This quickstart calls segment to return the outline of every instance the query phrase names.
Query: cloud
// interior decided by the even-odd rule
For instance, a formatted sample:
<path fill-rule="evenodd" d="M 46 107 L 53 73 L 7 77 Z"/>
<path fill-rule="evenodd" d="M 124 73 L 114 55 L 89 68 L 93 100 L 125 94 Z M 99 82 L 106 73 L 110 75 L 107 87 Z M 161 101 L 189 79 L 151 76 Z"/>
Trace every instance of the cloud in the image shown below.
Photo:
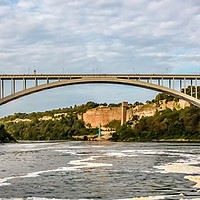
<path fill-rule="evenodd" d="M 85 73 L 160 73 L 164 73 L 168 67 L 168 73 L 179 73 L 188 72 L 192 65 L 195 73 L 199 73 L 200 31 L 200 4 L 199 0 L 190 1 L 186 0 L 128 0 L 124 1 L 118 0 L 98 0 L 94 1 L 90 0 L 56 0 L 45 0 L 41 1 L 37 0 L 2 0 L 0 3 L 0 25 L 1 29 L 0 36 L 0 73 L 4 74 L 9 73 L 26 73 L 35 69 L 40 73 Z M 177 52 L 185 52 L 182 54 L 177 54 Z"/>
<path fill-rule="evenodd" d="M 19 59 L 13 58 L 13 52 L 18 52 L 26 63 L 35 62 L 35 57 L 37 57 L 39 63 L 43 63 L 43 66 L 47 65 L 46 58 L 49 56 L 54 66 L 56 61 L 60 66 L 60 61 L 65 60 L 67 52 L 70 57 L 67 57 L 68 62 L 82 67 L 79 62 L 84 60 L 86 65 L 92 63 L 94 58 L 100 64 L 108 61 L 113 62 L 124 57 L 130 64 L 133 57 L 137 57 L 139 67 L 143 62 L 144 58 L 154 65 L 158 63 L 152 63 L 153 55 L 158 55 L 158 52 L 163 52 L 162 55 L 169 55 L 174 56 L 173 53 L 184 48 L 194 48 L 199 49 L 198 45 L 199 25 L 199 14 L 200 6 L 198 1 L 192 1 L 192 2 L 176 0 L 150 1 L 145 0 L 141 1 L 134 0 L 122 1 L 104 1 L 100 0 L 94 1 L 89 0 L 79 1 L 65 1 L 61 0 L 57 1 L 31 1 L 19 0 L 19 2 L 3 4 L 0 8 L 2 12 L 0 24 L 2 28 L 0 35 L 0 42 L 3 60 L 6 57 L 11 57 L 13 67 L 9 66 L 12 71 L 16 71 L 14 65 L 22 65 Z M 143 55 L 137 54 L 137 50 L 141 50 L 149 47 L 155 47 L 155 51 L 147 52 Z M 150 68 L 144 65 L 141 67 L 145 71 Z M 121 47 L 116 48 L 116 40 Z M 56 50 L 55 57 L 50 56 Z M 48 67 L 51 72 L 52 66 L 48 64 Z M 26 71 L 25 67 L 21 69 Z M 66 52 L 65 54 L 60 52 Z"/>

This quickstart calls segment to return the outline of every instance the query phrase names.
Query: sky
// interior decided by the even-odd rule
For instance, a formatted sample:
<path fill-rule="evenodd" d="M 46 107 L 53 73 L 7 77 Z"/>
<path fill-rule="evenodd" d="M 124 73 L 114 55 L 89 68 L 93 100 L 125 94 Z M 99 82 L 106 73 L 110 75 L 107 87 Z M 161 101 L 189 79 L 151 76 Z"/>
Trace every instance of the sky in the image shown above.
<path fill-rule="evenodd" d="M 86 74 L 138 73 L 200 74 L 200 0 L 106 0 L 11 0 L 0 0 L 0 74 L 31 74 L 35 70 L 40 74 L 50 73 L 57 74 Z M 83 104 L 89 101 L 94 101 L 100 103 L 118 103 L 122 101 L 127 101 L 131 103 L 138 101 L 144 102 L 149 99 L 153 99 L 158 92 L 129 86 L 100 84 L 90 85 L 79 85 L 69 86 L 48 90 L 18 99 L 0 107 L 0 117 L 20 112 L 27 112 L 42 111 L 71 106 Z"/>

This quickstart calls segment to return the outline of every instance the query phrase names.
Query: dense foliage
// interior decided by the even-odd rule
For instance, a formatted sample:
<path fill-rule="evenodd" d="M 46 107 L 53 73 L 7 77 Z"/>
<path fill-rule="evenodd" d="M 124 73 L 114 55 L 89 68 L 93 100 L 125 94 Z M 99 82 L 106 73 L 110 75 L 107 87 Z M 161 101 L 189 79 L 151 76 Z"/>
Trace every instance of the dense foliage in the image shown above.
<path fill-rule="evenodd" d="M 113 135 L 112 140 L 115 141 L 151 141 L 165 139 L 183 139 L 196 140 L 200 140 L 200 109 L 193 106 L 178 111 L 174 110 L 167 109 L 163 111 L 157 112 L 151 117 L 144 117 L 140 119 L 138 123 L 133 126 L 127 124 L 119 127 Z"/>
<path fill-rule="evenodd" d="M 13 142 L 11 141 L 15 142 L 16 140 L 5 130 L 4 125 L 0 125 L 0 143 Z"/>
<path fill-rule="evenodd" d="M 22 122 L 16 123 L 10 122 L 6 124 L 6 128 L 11 135 L 18 140 L 69 140 L 73 139 L 72 137 L 76 135 L 83 135 L 92 133 L 93 129 L 86 129 L 83 121 L 78 119 L 75 115 L 71 115 L 67 117 L 62 117 L 62 119 L 58 120 L 54 120 L 40 121 L 36 118 L 34 119 L 30 122 Z"/>
<path fill-rule="evenodd" d="M 121 125 L 121 120 L 113 120 L 104 126 L 105 128 L 116 129 Z"/>
<path fill-rule="evenodd" d="M 59 109 L 50 111 L 40 112 L 36 112 L 28 114 L 24 113 L 15 113 L 14 115 L 5 117 L 0 120 L 1 122 L 5 124 L 5 128 L 15 139 L 20 140 L 74 140 L 73 136 L 86 135 L 93 134 L 97 134 L 99 130 L 93 129 L 89 125 L 87 129 L 83 121 L 77 118 L 78 114 L 81 114 L 87 111 L 87 110 L 95 108 L 99 106 L 107 106 L 107 103 L 102 104 L 98 104 L 90 101 L 85 104 L 68 108 Z M 49 116 L 53 118 L 49 120 L 42 120 L 41 118 L 45 116 Z M 16 119 L 29 119 L 29 121 L 19 121 L 15 122 Z M 62 114 L 57 116 L 55 118 L 55 114 Z"/>

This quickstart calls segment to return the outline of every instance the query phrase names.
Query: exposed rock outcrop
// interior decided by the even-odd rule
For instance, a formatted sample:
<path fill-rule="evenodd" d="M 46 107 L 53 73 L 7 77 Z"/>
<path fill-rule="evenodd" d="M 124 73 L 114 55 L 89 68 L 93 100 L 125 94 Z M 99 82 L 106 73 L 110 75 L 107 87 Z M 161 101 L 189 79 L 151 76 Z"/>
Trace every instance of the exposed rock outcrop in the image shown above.
<path fill-rule="evenodd" d="M 89 110 L 81 116 L 78 117 L 83 120 L 86 124 L 91 124 L 92 128 L 96 128 L 99 127 L 100 122 L 102 126 L 102 128 L 107 124 L 113 120 L 119 120 L 124 121 L 124 113 L 126 117 L 126 121 L 133 118 L 134 116 L 138 116 L 139 120 L 142 117 L 149 116 L 153 116 L 156 111 L 160 111 L 169 108 L 173 110 L 173 109 L 177 109 L 178 110 L 182 108 L 189 107 L 190 105 L 189 103 L 181 99 L 177 102 L 176 101 L 172 101 L 160 100 L 159 105 L 155 103 L 147 104 L 143 105 L 139 105 L 133 108 L 131 107 L 126 110 L 123 106 L 121 107 L 100 107 Z M 124 105 L 123 102 L 122 105 Z"/>

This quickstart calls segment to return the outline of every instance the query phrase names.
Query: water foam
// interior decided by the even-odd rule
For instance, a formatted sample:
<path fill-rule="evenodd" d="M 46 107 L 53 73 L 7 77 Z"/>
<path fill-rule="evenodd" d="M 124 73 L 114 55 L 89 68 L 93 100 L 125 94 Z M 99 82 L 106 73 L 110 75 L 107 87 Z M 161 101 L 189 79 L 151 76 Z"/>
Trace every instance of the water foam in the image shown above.
<path fill-rule="evenodd" d="M 15 178 L 13 175 L 12 177 L 8 177 L 3 179 L 0 179 L 0 186 L 6 186 L 11 184 L 9 183 L 7 183 L 7 181 Z"/>
<path fill-rule="evenodd" d="M 136 155 L 140 154 L 147 155 L 163 155 L 172 156 L 185 157 L 189 158 L 193 157 L 197 157 L 191 153 L 191 154 L 189 153 L 176 151 L 174 150 L 175 151 L 169 150 L 164 151 L 156 150 L 124 150 L 121 152 L 126 153 L 135 153 Z"/>
<path fill-rule="evenodd" d="M 154 166 L 154 168 L 161 170 L 160 173 L 173 173 L 188 174 L 184 178 L 194 182 L 196 182 L 196 184 L 192 187 L 199 188 L 200 188 L 200 164 L 199 157 L 192 156 L 192 158 L 187 160 L 182 160 L 184 159 L 178 160 L 178 161 L 174 163 L 170 163 L 162 166 Z"/>
<path fill-rule="evenodd" d="M 66 150 L 55 150 L 56 152 L 60 152 L 64 154 L 69 154 L 74 155 L 78 154 L 74 151 Z"/>
<path fill-rule="evenodd" d="M 85 162 L 87 161 L 91 161 L 95 160 L 93 155 L 92 157 L 91 155 L 91 157 L 85 159 L 79 160 L 70 161 L 69 164 L 76 165 L 80 165 L 86 168 L 100 167 L 109 166 L 114 166 L 111 164 L 103 163 L 99 163 Z M 97 157 L 96 155 L 95 157 Z"/>
<path fill-rule="evenodd" d="M 70 161 L 68 164 L 72 165 L 76 165 L 72 167 L 62 167 L 54 169 L 41 171 L 33 172 L 27 174 L 22 176 L 18 176 L 14 177 L 14 176 L 2 179 L 0 179 L 0 186 L 4 186 L 9 185 L 11 184 L 6 182 L 11 179 L 22 178 L 32 178 L 37 177 L 44 173 L 57 172 L 70 171 L 74 171 L 79 170 L 83 168 L 92 168 L 101 167 L 112 166 L 112 164 L 103 163 L 99 163 L 85 162 L 87 161 L 91 161 L 95 160 L 96 157 L 100 157 L 98 156 L 92 156 L 90 157 L 85 159 L 79 160 Z"/>
<path fill-rule="evenodd" d="M 89 147 L 86 146 L 70 146 L 67 148 L 76 149 L 84 149 Z"/>
<path fill-rule="evenodd" d="M 104 154 L 107 156 L 114 157 L 130 157 L 139 156 L 137 155 L 131 155 L 118 152 L 114 153 L 108 153 Z"/>
<path fill-rule="evenodd" d="M 92 145 L 92 148 L 99 148 L 106 147 L 104 145 Z"/>
<path fill-rule="evenodd" d="M 152 197 L 154 196 L 151 196 L 147 197 L 136 197 L 129 200 L 157 200 L 166 199 L 164 197 L 160 196 L 156 196 Z"/>
<path fill-rule="evenodd" d="M 191 176 L 185 176 L 184 178 L 197 183 L 195 184 L 197 185 L 195 185 L 192 187 L 199 188 L 200 188 L 200 176 L 193 176 L 189 175 Z"/>
<path fill-rule="evenodd" d="M 200 174 L 200 167 L 191 166 L 185 163 L 172 163 L 174 164 L 169 164 L 162 166 L 157 166 L 153 167 L 158 169 L 165 170 L 161 172 L 166 173 L 177 173 L 192 174 Z"/>

